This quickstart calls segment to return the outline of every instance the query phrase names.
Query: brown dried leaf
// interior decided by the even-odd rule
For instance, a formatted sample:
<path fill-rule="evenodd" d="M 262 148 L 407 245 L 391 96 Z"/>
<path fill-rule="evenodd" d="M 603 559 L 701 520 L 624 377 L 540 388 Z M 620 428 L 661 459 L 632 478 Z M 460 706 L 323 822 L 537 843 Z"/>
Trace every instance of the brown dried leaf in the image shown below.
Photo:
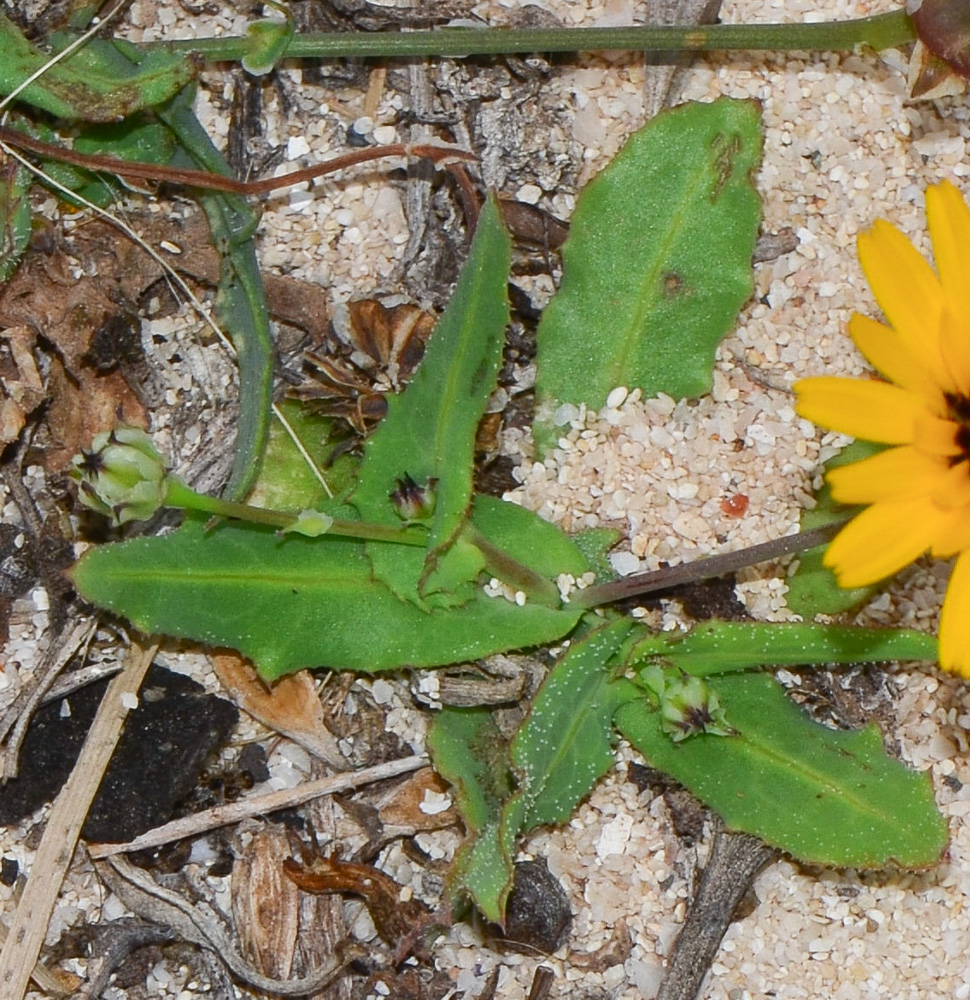
<path fill-rule="evenodd" d="M 0 445 L 6 445 L 17 439 L 26 421 L 27 416 L 46 399 L 46 391 L 43 380 L 37 368 L 33 353 L 35 339 L 32 331 L 27 326 L 14 326 L 0 333 Z"/>
<path fill-rule="evenodd" d="M 44 466 L 49 471 L 62 471 L 74 456 L 88 446 L 95 435 L 120 423 L 143 427 L 147 426 L 147 413 L 122 373 L 118 371 L 97 375 L 87 370 L 69 371 L 56 362 L 52 364 L 49 382 L 50 404 L 47 413 L 47 423 L 50 429 L 52 442 L 44 451 Z"/>
<path fill-rule="evenodd" d="M 449 785 L 430 766 L 416 772 L 403 781 L 396 783 L 374 803 L 386 835 L 410 834 L 439 829 L 456 824 L 460 820 L 452 804 L 441 810 L 437 807 L 444 802 L 443 796 L 450 796 Z"/>
<path fill-rule="evenodd" d="M 393 388 L 401 388 L 413 374 L 424 355 L 425 346 L 434 328 L 435 317 L 412 303 L 402 303 L 389 308 L 376 299 L 366 299 L 348 303 L 350 327 L 349 345 L 372 359 L 375 368 L 386 375 Z"/>
<path fill-rule="evenodd" d="M 334 855 L 327 857 L 317 856 L 305 858 L 303 863 L 287 857 L 282 866 L 286 874 L 301 890 L 315 893 L 356 895 L 363 898 L 380 937 L 389 944 L 399 944 L 403 941 L 412 941 L 428 923 L 431 915 L 427 907 L 417 899 L 406 897 L 405 888 L 383 872 L 370 865 L 341 861 Z"/>
<path fill-rule="evenodd" d="M 403 303 L 388 307 L 375 298 L 349 302 L 335 318 L 335 335 L 318 351 L 307 353 L 305 359 L 308 379 L 290 391 L 291 397 L 314 402 L 323 414 L 346 420 L 360 435 L 365 435 L 386 413 L 386 393 L 399 391 L 406 385 L 419 365 L 435 322 L 434 316 L 413 304 Z"/>
<path fill-rule="evenodd" d="M 123 376 L 116 371 L 102 376 L 84 364 L 84 359 L 98 330 L 119 311 L 117 289 L 99 278 L 77 280 L 77 261 L 63 251 L 57 250 L 50 255 L 30 254 L 13 277 L 0 292 L 0 326 L 28 329 L 54 347 L 46 395 L 50 401 L 47 417 L 54 443 L 45 450 L 44 461 L 48 470 L 60 470 L 76 452 L 89 443 L 93 434 L 119 421 L 144 425 L 146 412 Z"/>
<path fill-rule="evenodd" d="M 289 854 L 289 843 L 285 831 L 279 826 L 266 826 L 257 831 L 237 855 L 231 874 L 232 912 L 241 952 L 259 972 L 274 979 L 288 979 L 291 973 L 298 932 L 299 892 L 292 880 L 285 877 L 281 861 Z"/>
<path fill-rule="evenodd" d="M 31 251 L 10 281 L 0 289 L 0 327 L 30 330 L 33 336 L 40 334 L 53 349 L 52 371 L 47 391 L 50 401 L 48 417 L 54 444 L 45 450 L 45 465 L 50 470 L 60 470 L 95 434 L 120 421 L 143 426 L 147 413 L 136 394 L 141 388 L 138 377 L 92 362 L 97 334 L 123 314 L 129 316 L 146 290 L 164 276 L 163 267 L 139 246 L 105 221 L 95 219 L 68 232 L 58 232 L 48 245 L 50 252 Z M 178 272 L 206 286 L 218 282 L 220 263 L 201 213 L 184 222 L 149 214 L 131 219 L 133 227 Z M 324 337 L 329 326 L 327 293 L 321 287 L 289 278 L 269 275 L 265 279 L 269 307 L 272 317 L 299 327 L 316 339 Z M 18 399 L 4 372 L 5 399 L 0 399 L 0 442 L 14 439 L 36 403 L 32 398 Z"/>
<path fill-rule="evenodd" d="M 336 739 L 328 727 L 323 708 L 310 672 L 305 670 L 282 678 L 270 688 L 260 679 L 248 661 L 235 654 L 223 654 L 213 657 L 214 670 L 236 704 L 262 723 L 293 740 L 337 770 L 347 770 L 351 765 L 340 751 Z"/>

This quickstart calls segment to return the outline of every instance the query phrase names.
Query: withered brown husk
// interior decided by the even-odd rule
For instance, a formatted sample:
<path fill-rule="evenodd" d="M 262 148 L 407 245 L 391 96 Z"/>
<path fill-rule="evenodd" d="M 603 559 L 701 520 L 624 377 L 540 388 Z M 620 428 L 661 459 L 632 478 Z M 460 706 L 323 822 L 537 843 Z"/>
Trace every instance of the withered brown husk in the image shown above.
<path fill-rule="evenodd" d="M 970 78 L 970 5 L 964 0 L 909 0 L 907 7 L 919 38 L 931 53 L 950 66 L 952 70 L 966 78 Z"/>
<path fill-rule="evenodd" d="M 358 896 L 364 900 L 379 935 L 385 942 L 403 947 L 415 941 L 418 936 L 432 921 L 432 912 L 422 901 L 412 898 L 402 898 L 404 887 L 372 865 L 341 861 L 334 855 L 326 856 L 305 854 L 302 862 L 289 858 L 283 862 L 283 871 L 299 888 L 307 892 L 347 894 Z"/>
<path fill-rule="evenodd" d="M 402 303 L 389 307 L 374 298 L 347 303 L 346 328 L 335 334 L 324 350 L 308 352 L 305 356 L 306 382 L 289 390 L 290 397 L 312 402 L 323 414 L 346 420 L 358 434 L 365 435 L 385 415 L 387 407 L 386 393 L 400 392 L 412 377 L 423 357 L 426 344 L 434 328 L 435 318 L 414 304 Z"/>

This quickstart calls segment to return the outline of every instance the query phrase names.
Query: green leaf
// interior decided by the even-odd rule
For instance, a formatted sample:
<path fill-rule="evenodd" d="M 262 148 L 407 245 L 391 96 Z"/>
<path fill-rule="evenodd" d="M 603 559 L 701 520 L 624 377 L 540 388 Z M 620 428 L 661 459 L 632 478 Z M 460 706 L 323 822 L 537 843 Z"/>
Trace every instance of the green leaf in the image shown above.
<path fill-rule="evenodd" d="M 511 846 L 499 839 L 499 823 L 501 804 L 513 790 L 513 778 L 508 756 L 508 742 L 501 734 L 490 711 L 483 708 L 459 709 L 447 708 L 437 713 L 428 736 L 428 746 L 435 768 L 456 789 L 456 804 L 470 838 L 459 852 L 449 876 L 450 890 L 453 895 L 461 891 L 458 887 L 470 884 L 487 897 L 500 895 L 511 870 Z"/>
<path fill-rule="evenodd" d="M 171 98 L 197 75 L 198 65 L 195 60 L 159 46 L 147 52 L 120 40 L 92 39 L 84 46 L 56 64 L 48 66 L 50 56 L 33 46 L 7 17 L 0 13 L 0 94 L 9 94 L 27 78 L 43 68 L 43 74 L 18 94 L 17 100 L 31 104 L 62 118 L 90 121 L 116 121 Z M 73 37 L 63 33 L 54 39 L 55 48 L 66 47 Z"/>
<path fill-rule="evenodd" d="M 0 283 L 8 280 L 16 270 L 29 243 L 32 233 L 31 212 L 28 194 L 33 177 L 23 166 L 11 163 L 0 177 Z"/>
<path fill-rule="evenodd" d="M 483 560 L 466 546 L 449 552 L 466 520 L 472 495 L 472 474 L 476 428 L 495 385 L 509 312 L 506 295 L 510 245 L 493 198 L 489 200 L 481 214 L 472 246 L 454 294 L 429 343 L 421 366 L 404 393 L 388 400 L 388 414 L 366 445 L 359 485 L 352 499 L 363 520 L 393 525 L 402 523 L 389 498 L 405 474 L 434 491 L 435 509 L 429 524 L 428 552 L 372 544 L 367 548 L 377 576 L 402 598 L 423 603 L 422 597 L 437 592 L 446 595 L 463 581 L 470 581 L 482 568 Z M 455 600 L 468 599 L 463 592 Z"/>
<path fill-rule="evenodd" d="M 175 153 L 177 145 L 168 129 L 147 115 L 137 114 L 119 123 L 95 124 L 82 128 L 72 144 L 77 152 L 107 155 L 123 160 L 146 163 L 167 164 Z M 54 160 L 44 160 L 45 172 L 82 197 L 103 207 L 111 204 L 124 190 L 124 184 L 111 174 L 89 170 Z M 52 134 L 50 141 L 58 141 Z"/>
<path fill-rule="evenodd" d="M 822 545 L 799 554 L 798 569 L 787 579 L 789 588 L 786 598 L 789 608 L 806 619 L 812 619 L 817 614 L 837 614 L 856 606 L 878 590 L 878 585 L 853 588 L 843 588 L 839 586 L 832 570 L 822 564 L 826 546 Z M 817 504 L 813 509 L 804 511 L 799 522 L 801 530 L 810 530 L 844 518 L 858 509 L 834 502 L 828 485 L 824 485 L 816 496 Z M 825 471 L 858 461 L 884 450 L 885 446 L 864 441 L 855 441 L 825 463 Z"/>
<path fill-rule="evenodd" d="M 751 833 L 807 862 L 836 866 L 871 868 L 893 863 L 913 868 L 936 864 L 947 844 L 947 825 L 935 808 L 929 774 L 917 774 L 886 755 L 878 729 L 873 725 L 854 732 L 836 732 L 815 723 L 791 702 L 774 680 L 764 675 L 732 675 L 710 680 L 736 736 L 699 734 L 675 744 L 662 730 L 659 715 L 643 700 L 622 705 L 616 716 L 617 727 L 645 756 L 650 764 L 672 776 L 721 815 L 729 829 Z"/>
<path fill-rule="evenodd" d="M 293 23 L 289 19 L 281 21 L 267 19 L 249 24 L 246 32 L 250 47 L 248 52 L 241 60 L 245 70 L 252 75 L 261 76 L 270 72 L 284 55 L 294 33 Z"/>
<path fill-rule="evenodd" d="M 612 745 L 612 721 L 619 704 L 635 694 L 633 688 L 613 679 L 608 664 L 618 653 L 633 627 L 629 619 L 619 618 L 597 628 L 574 644 L 545 680 L 511 746 L 511 760 L 519 779 L 519 788 L 509 814 L 521 816 L 518 829 L 567 821 L 575 808 L 613 764 Z"/>
<path fill-rule="evenodd" d="M 473 811 L 467 823 L 474 834 L 460 852 L 451 882 L 452 892 L 470 897 L 487 919 L 500 922 L 513 875 L 514 846 L 518 835 L 541 824 L 565 822 L 596 782 L 612 765 L 612 719 L 619 705 L 637 696 L 637 690 L 628 680 L 613 680 L 609 663 L 621 649 L 633 625 L 620 618 L 599 627 L 575 642 L 546 678 L 511 746 L 511 761 L 517 780 L 517 790 L 503 802 L 499 816 L 495 818 L 493 799 L 479 792 L 474 798 L 465 793 L 459 796 L 459 807 Z M 466 753 L 463 773 L 450 772 L 449 780 L 460 782 L 459 788 L 481 787 L 480 778 L 476 782 L 474 754 Z"/>
<path fill-rule="evenodd" d="M 667 633 L 651 636 L 636 645 L 637 657 L 660 657 L 688 673 L 698 676 L 744 671 L 765 666 L 876 662 L 895 660 L 935 660 L 937 656 L 937 639 L 932 635 L 914 630 L 825 625 L 809 623 L 778 623 L 710 621 L 696 626 L 687 633 L 674 635 Z"/>
<path fill-rule="evenodd" d="M 508 753 L 508 741 L 501 733 L 490 710 L 486 708 L 446 708 L 436 712 L 426 741 L 435 769 L 456 789 L 456 805 L 468 832 L 473 835 L 484 829 L 486 825 L 497 821 L 501 804 L 513 790 L 513 779 Z"/>
<path fill-rule="evenodd" d="M 472 522 L 479 532 L 495 546 L 511 554 L 514 558 L 545 578 L 553 580 L 561 574 L 583 575 L 591 568 L 579 544 L 557 527 L 526 508 L 486 495 L 477 495 L 474 499 Z"/>
<path fill-rule="evenodd" d="M 82 130 L 74 141 L 73 148 L 80 153 L 106 155 L 129 161 L 156 163 L 166 163 L 175 152 L 177 145 L 171 133 L 165 126 L 146 115 L 139 114 L 117 123 L 89 125 Z"/>
<path fill-rule="evenodd" d="M 544 312 L 538 331 L 537 397 L 548 437 L 551 417 L 560 402 L 602 407 L 614 386 L 640 387 L 647 398 L 663 391 L 676 399 L 709 391 L 715 349 L 753 289 L 751 259 L 760 217 L 760 201 L 751 180 L 761 158 L 762 132 L 758 102 L 723 98 L 708 104 L 691 103 L 663 113 L 637 132 L 612 162 L 581 193 L 563 252 L 563 278 L 560 290 Z"/>
<path fill-rule="evenodd" d="M 264 679 L 272 679 L 308 666 L 373 672 L 409 666 L 430 667 L 470 660 L 506 650 L 552 642 L 569 632 L 580 616 L 579 610 L 555 609 L 528 602 L 523 608 L 502 598 L 489 598 L 478 586 L 466 606 L 429 612 L 396 598 L 373 574 L 362 545 L 351 539 L 328 536 L 312 539 L 291 534 L 279 539 L 273 531 L 247 524 L 223 522 L 208 532 L 193 518 L 174 534 L 107 545 L 89 551 L 74 569 L 74 582 L 86 599 L 127 617 L 146 632 L 186 637 L 214 646 L 229 646 L 252 658 Z M 346 517 L 346 511 L 335 507 L 325 512 Z"/>
<path fill-rule="evenodd" d="M 573 540 L 584 556 L 595 574 L 595 583 L 600 584 L 616 579 L 616 573 L 608 559 L 608 553 L 622 539 L 622 533 L 616 529 L 606 528 L 587 528 L 573 536 Z"/>
<path fill-rule="evenodd" d="M 275 510 L 298 510 L 326 503 L 328 494 L 279 420 L 271 421 L 268 445 L 259 476 L 248 498 L 251 504 Z M 311 407 L 295 401 L 284 401 L 277 405 L 312 461 L 323 474 L 333 495 L 343 495 L 351 488 L 359 461 L 349 454 L 343 454 L 331 462 L 335 447 L 343 440 L 335 434 L 336 421 L 313 411 Z"/>

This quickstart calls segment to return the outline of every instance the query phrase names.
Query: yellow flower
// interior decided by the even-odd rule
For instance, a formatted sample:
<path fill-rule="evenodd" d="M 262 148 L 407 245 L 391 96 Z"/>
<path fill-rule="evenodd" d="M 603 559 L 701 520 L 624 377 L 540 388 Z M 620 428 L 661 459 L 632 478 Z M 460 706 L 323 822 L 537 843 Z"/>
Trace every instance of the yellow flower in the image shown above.
<path fill-rule="evenodd" d="M 946 181 L 927 190 L 927 215 L 937 274 L 900 232 L 881 219 L 857 240 L 860 261 L 888 326 L 856 313 L 848 329 L 859 350 L 888 381 L 825 377 L 805 379 L 795 384 L 799 414 L 828 428 L 891 447 L 871 457 L 830 471 L 828 477 L 834 499 L 845 504 L 869 504 L 832 540 L 824 559 L 843 587 L 863 586 L 888 577 L 927 551 L 942 558 L 957 555 L 942 611 L 940 631 L 940 663 L 945 669 L 970 678 L 970 211 L 956 187 Z"/>

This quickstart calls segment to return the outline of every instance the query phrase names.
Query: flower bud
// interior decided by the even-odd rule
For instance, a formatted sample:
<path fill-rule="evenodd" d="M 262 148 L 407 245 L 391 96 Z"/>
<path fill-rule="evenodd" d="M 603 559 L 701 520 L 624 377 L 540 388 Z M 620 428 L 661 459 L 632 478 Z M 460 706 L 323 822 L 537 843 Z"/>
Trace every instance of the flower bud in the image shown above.
<path fill-rule="evenodd" d="M 679 742 L 699 732 L 722 736 L 731 735 L 735 732 L 728 724 L 716 695 L 702 677 L 685 676 L 680 679 L 666 685 L 660 700 L 661 726 L 674 742 Z"/>
<path fill-rule="evenodd" d="M 89 451 L 84 451 L 73 459 L 70 475 L 79 481 L 79 499 L 88 507 L 107 516 L 117 525 L 131 521 L 148 519 L 167 502 L 169 483 L 169 472 L 161 456 L 154 447 L 148 434 L 138 428 L 122 425 L 96 436 Z"/>
<path fill-rule="evenodd" d="M 429 520 L 435 511 L 436 499 L 434 489 L 438 479 L 431 478 L 425 487 L 420 486 L 409 474 L 405 473 L 404 478 L 396 480 L 396 489 L 389 495 L 399 517 L 407 524 Z"/>

